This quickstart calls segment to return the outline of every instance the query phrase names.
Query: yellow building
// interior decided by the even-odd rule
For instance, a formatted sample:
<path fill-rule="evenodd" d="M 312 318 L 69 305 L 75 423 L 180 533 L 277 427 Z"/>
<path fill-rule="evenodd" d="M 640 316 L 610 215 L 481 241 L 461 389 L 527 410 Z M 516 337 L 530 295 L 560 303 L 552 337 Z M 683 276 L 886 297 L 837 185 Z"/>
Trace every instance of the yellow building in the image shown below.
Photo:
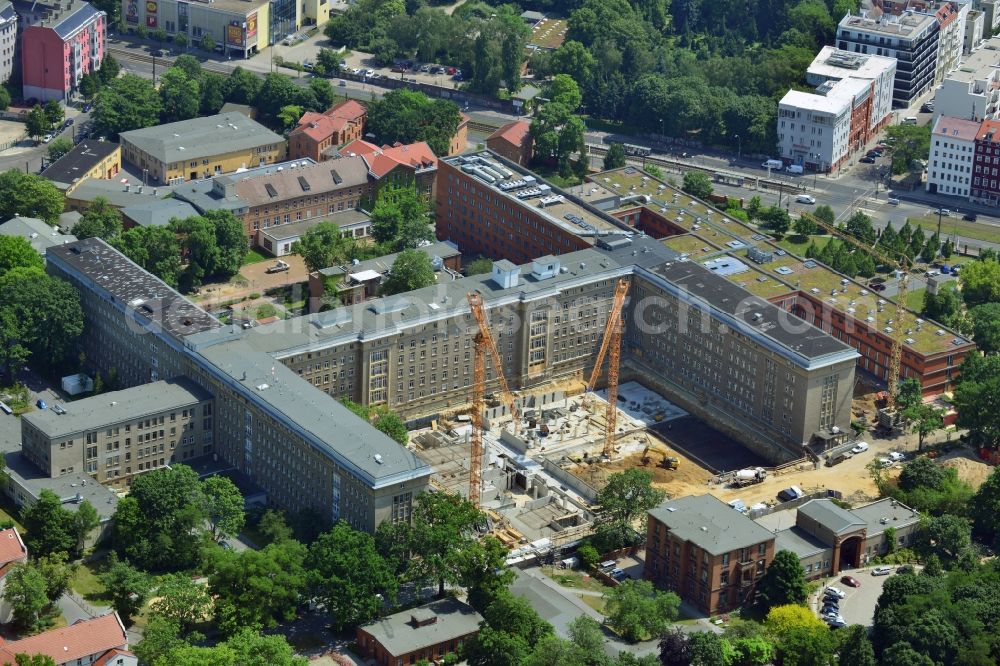
<path fill-rule="evenodd" d="M 235 171 L 242 168 L 250 168 L 282 161 L 286 155 L 286 139 L 240 113 L 231 112 L 212 116 L 196 118 L 174 123 L 120 133 L 123 159 L 144 172 L 145 182 L 152 184 L 175 184 L 189 180 L 197 180 Z"/>
<path fill-rule="evenodd" d="M 122 0 L 122 15 L 128 28 L 132 30 L 142 26 L 149 30 L 163 29 L 170 35 L 183 34 L 187 36 L 190 43 L 201 43 L 205 35 L 210 35 L 217 51 L 239 57 L 248 57 L 271 44 L 272 31 L 285 29 L 281 22 L 277 25 L 272 25 L 272 3 L 268 0 L 213 0 L 209 2 L 189 2 L 182 0 Z M 279 13 L 288 0 L 282 0 L 277 5 Z"/>
<path fill-rule="evenodd" d="M 121 149 L 119 145 L 108 142 L 88 139 L 80 142 L 70 151 L 46 168 L 42 175 L 64 191 L 69 191 L 86 178 L 106 179 L 114 178 L 121 169 Z"/>
<path fill-rule="evenodd" d="M 323 26 L 330 20 L 330 0 L 304 0 L 303 5 L 303 23 L 307 24 Z"/>

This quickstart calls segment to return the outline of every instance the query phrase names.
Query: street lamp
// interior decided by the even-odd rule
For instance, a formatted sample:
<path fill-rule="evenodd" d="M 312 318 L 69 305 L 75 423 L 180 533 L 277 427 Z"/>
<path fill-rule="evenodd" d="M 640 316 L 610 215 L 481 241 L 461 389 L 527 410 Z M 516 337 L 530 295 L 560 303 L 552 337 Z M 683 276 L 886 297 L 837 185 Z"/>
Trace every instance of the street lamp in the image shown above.
<path fill-rule="evenodd" d="M 738 143 L 737 163 L 738 162 L 739 162 L 741 158 L 741 139 L 740 135 L 736 134 L 734 136 Z"/>

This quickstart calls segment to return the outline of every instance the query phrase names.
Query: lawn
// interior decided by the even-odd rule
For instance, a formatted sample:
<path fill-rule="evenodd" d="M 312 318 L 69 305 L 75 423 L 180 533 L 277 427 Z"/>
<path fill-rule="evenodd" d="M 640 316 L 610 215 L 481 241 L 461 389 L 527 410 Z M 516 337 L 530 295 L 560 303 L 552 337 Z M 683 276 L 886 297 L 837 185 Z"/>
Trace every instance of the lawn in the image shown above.
<path fill-rule="evenodd" d="M 907 291 L 907 307 L 912 310 L 919 313 L 923 310 L 924 304 L 924 296 L 926 291 L 925 287 L 920 289 L 910 290 Z"/>
<path fill-rule="evenodd" d="M 602 582 L 591 576 L 583 572 L 571 570 L 557 569 L 553 567 L 543 567 L 542 572 L 563 587 L 601 592 L 604 592 L 611 588 Z"/>
<path fill-rule="evenodd" d="M 265 256 L 256 250 L 252 249 L 247 252 L 242 265 L 247 265 L 261 262 L 269 260 L 269 257 Z"/>
<path fill-rule="evenodd" d="M 830 241 L 832 237 L 826 236 L 804 236 L 796 234 L 792 234 L 787 236 L 776 242 L 780 247 L 800 257 L 805 257 L 805 252 L 811 242 L 815 242 L 818 250 L 824 248 Z"/>
<path fill-rule="evenodd" d="M 949 217 L 941 217 L 941 230 L 942 240 L 950 239 L 956 233 L 958 237 L 959 245 L 962 245 L 962 239 L 966 238 L 990 242 L 1000 243 L 1000 227 L 977 222 L 971 222 L 963 220 L 954 213 Z M 922 217 L 908 218 L 910 225 L 915 228 L 918 224 L 922 226 L 928 236 L 937 230 L 938 220 L 936 214 Z"/>
<path fill-rule="evenodd" d="M 579 595 L 579 598 L 586 604 L 598 612 L 604 615 L 605 601 L 603 597 L 587 595 Z"/>
<path fill-rule="evenodd" d="M 103 559 L 96 562 L 84 562 L 79 565 L 70 581 L 70 587 L 89 602 L 105 605 L 110 603 L 110 598 L 106 596 L 107 590 L 97 577 L 101 570 L 104 561 Z"/>

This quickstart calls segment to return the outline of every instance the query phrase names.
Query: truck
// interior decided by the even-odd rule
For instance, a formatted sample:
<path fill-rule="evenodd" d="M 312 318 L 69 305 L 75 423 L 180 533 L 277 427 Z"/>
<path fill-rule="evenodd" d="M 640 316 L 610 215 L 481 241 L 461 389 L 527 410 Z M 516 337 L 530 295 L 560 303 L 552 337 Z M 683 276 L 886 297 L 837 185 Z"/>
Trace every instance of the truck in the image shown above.
<path fill-rule="evenodd" d="M 733 475 L 731 485 L 734 487 L 740 488 L 763 482 L 766 477 L 766 470 L 760 466 L 755 468 L 747 468 L 736 471 Z"/>
<path fill-rule="evenodd" d="M 762 163 L 762 167 L 766 169 L 783 169 L 784 163 L 779 159 L 769 159 Z"/>
<path fill-rule="evenodd" d="M 674 470 L 679 468 L 679 458 L 671 455 L 666 451 L 659 447 L 651 446 L 646 446 L 641 455 L 641 464 L 645 466 L 649 465 L 651 461 L 650 451 L 655 451 L 662 455 L 659 466 L 669 470 Z"/>
<path fill-rule="evenodd" d="M 793 174 L 802 174 L 804 171 L 803 165 L 791 164 L 787 166 L 786 171 Z"/>

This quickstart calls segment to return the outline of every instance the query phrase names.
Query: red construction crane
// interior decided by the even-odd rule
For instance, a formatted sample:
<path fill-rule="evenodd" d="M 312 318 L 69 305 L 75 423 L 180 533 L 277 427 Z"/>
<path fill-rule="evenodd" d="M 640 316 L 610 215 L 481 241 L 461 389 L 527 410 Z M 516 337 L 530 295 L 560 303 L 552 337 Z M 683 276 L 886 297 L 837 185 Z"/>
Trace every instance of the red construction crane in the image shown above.
<path fill-rule="evenodd" d="M 620 279 L 616 286 L 613 304 L 606 323 L 601 346 L 597 355 L 586 389 L 587 394 L 592 392 L 600 374 L 604 359 L 610 348 L 610 354 L 607 375 L 608 398 L 606 411 L 605 438 L 603 456 L 610 457 L 613 453 L 613 445 L 616 428 L 618 383 L 619 379 L 619 369 L 623 323 L 621 316 L 629 285 L 626 280 Z"/>
<path fill-rule="evenodd" d="M 478 323 L 479 331 L 475 338 L 472 407 L 471 422 L 472 420 L 469 500 L 478 507 L 481 499 L 481 469 L 483 453 L 483 412 L 487 377 L 486 372 L 486 353 L 491 355 L 495 371 L 501 387 L 501 396 L 509 410 L 513 421 L 514 433 L 518 433 L 519 417 L 516 403 L 509 389 L 502 367 L 502 362 L 491 333 L 482 297 L 478 292 L 468 292 L 467 297 L 473 315 Z"/>

